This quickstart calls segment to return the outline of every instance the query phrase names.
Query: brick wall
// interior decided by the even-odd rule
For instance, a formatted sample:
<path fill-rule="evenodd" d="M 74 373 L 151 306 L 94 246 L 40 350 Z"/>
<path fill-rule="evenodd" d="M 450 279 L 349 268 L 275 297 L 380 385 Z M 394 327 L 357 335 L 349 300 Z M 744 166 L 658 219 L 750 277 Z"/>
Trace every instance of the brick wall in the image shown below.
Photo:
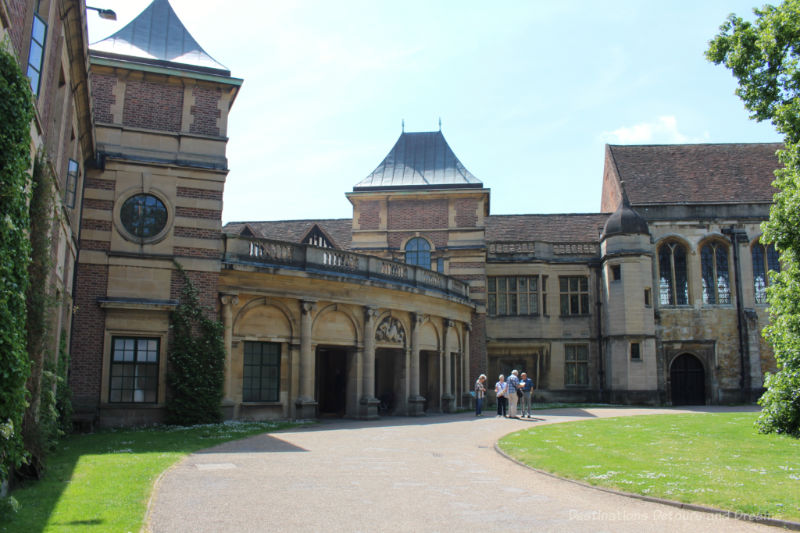
<path fill-rule="evenodd" d="M 182 187 L 178 186 L 177 189 L 177 196 L 187 198 L 217 200 L 222 201 L 223 195 L 222 191 L 196 188 Z"/>
<path fill-rule="evenodd" d="M 26 24 L 26 18 L 29 7 L 29 2 L 25 0 L 7 0 L 7 5 L 9 10 L 10 24 L 9 32 L 11 37 L 11 41 L 18 58 L 24 62 L 27 58 L 31 28 L 29 24 Z M 21 65 L 23 73 L 27 72 L 25 66 Z"/>
<path fill-rule="evenodd" d="M 87 177 L 84 182 L 87 189 L 110 190 L 115 190 L 115 181 L 111 180 L 92 178 Z"/>
<path fill-rule="evenodd" d="M 455 218 L 456 226 L 461 228 L 466 227 L 476 227 L 478 220 L 478 212 L 479 202 L 475 199 L 456 199 L 454 203 L 456 214 Z"/>
<path fill-rule="evenodd" d="M 111 106 L 116 103 L 116 96 L 112 93 L 117 81 L 115 77 L 111 76 L 102 75 L 91 73 L 91 82 L 94 116 L 96 122 L 114 123 L 113 116 L 111 112 Z"/>
<path fill-rule="evenodd" d="M 84 218 L 82 222 L 82 229 L 91 230 L 107 231 L 111 231 L 112 225 L 110 220 L 106 220 L 90 219 Z"/>
<path fill-rule="evenodd" d="M 174 235 L 178 237 L 206 239 L 221 239 L 222 233 L 217 230 L 212 230 L 192 227 L 180 226 L 176 226 L 174 229 Z"/>
<path fill-rule="evenodd" d="M 98 304 L 96 299 L 106 295 L 108 279 L 108 268 L 102 265 L 80 264 L 74 294 L 74 300 L 77 310 L 74 319 L 74 329 L 71 341 L 71 363 L 69 381 L 73 394 L 73 403 L 96 405 L 100 398 L 103 347 L 105 324 L 105 314 Z"/>
<path fill-rule="evenodd" d="M 358 222 L 360 229 L 369 230 L 379 229 L 380 225 L 380 210 L 381 206 L 379 201 L 365 201 L 359 203 L 359 215 Z"/>
<path fill-rule="evenodd" d="M 176 217 L 184 217 L 193 218 L 210 219 L 221 220 L 221 210 L 216 210 L 195 208 L 183 207 L 176 207 L 175 211 Z"/>
<path fill-rule="evenodd" d="M 173 252 L 176 257 L 190 257 L 197 258 L 220 259 L 221 255 L 219 251 L 215 249 L 211 249 L 191 247 L 174 246 Z"/>
<path fill-rule="evenodd" d="M 181 126 L 183 103 L 183 88 L 179 86 L 164 85 L 145 81 L 128 81 L 126 88 L 123 115 L 123 125 L 170 132 L 181 132 Z"/>
<path fill-rule="evenodd" d="M 474 313 L 472 317 L 472 329 L 470 332 L 470 340 L 469 345 L 470 354 L 469 369 L 471 386 L 473 385 L 478 376 L 482 373 L 487 374 L 487 383 L 489 382 L 488 369 L 488 363 L 486 347 L 486 330 L 485 323 L 486 315 Z"/>
<path fill-rule="evenodd" d="M 403 229 L 443 229 L 448 227 L 448 204 L 446 199 L 439 200 L 403 200 L 390 202 L 388 212 L 388 229 L 392 230 Z"/>
<path fill-rule="evenodd" d="M 205 307 L 210 318 L 219 320 L 218 309 L 218 292 L 219 272 L 211 272 L 185 271 L 185 272 L 198 292 L 198 295 L 201 306 Z M 176 270 L 172 272 L 170 298 L 175 299 L 180 299 L 182 291 L 185 285 L 183 278 L 179 272 Z"/>
<path fill-rule="evenodd" d="M 190 127 L 190 132 L 200 134 L 218 136 L 220 133 L 217 121 L 221 115 L 221 111 L 218 107 L 221 93 L 219 88 L 214 89 L 197 86 L 193 88 L 195 105 L 191 107 L 191 113 L 193 116 L 193 121 Z"/>

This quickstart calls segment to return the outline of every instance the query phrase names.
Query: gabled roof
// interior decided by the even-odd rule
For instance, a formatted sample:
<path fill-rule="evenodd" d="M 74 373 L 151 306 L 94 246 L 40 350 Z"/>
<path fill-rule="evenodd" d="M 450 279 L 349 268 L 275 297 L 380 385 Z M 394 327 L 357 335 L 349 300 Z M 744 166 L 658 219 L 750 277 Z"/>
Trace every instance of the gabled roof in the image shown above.
<path fill-rule="evenodd" d="M 599 242 L 601 233 L 608 218 L 609 213 L 599 213 L 595 214 L 551 214 L 529 215 L 490 215 L 487 219 L 485 238 L 487 243 L 494 242 L 528 242 L 535 241 L 555 243 L 564 243 L 571 242 L 580 243 Z"/>
<path fill-rule="evenodd" d="M 188 31 L 178 17 L 167 0 L 154 0 L 151 4 L 126 26 L 106 39 L 90 45 L 90 49 L 93 55 L 133 58 L 157 63 L 164 62 L 179 64 L 181 68 L 230 76 L 230 71 L 207 54 Z"/>
<path fill-rule="evenodd" d="M 436 132 L 403 132 L 387 156 L 371 174 L 354 186 L 353 191 L 381 189 L 428 188 L 459 187 L 481 188 L 483 184 L 464 167 L 447 143 L 441 131 Z"/>
<path fill-rule="evenodd" d="M 616 187 L 614 193 L 620 202 L 619 182 L 624 181 L 631 206 L 662 204 L 702 204 L 756 202 L 771 203 L 775 189 L 770 185 L 775 178 L 773 171 L 781 166 L 774 152 L 784 147 L 779 143 L 756 143 L 752 144 L 696 144 L 674 145 L 607 145 L 606 164 L 606 175 L 612 180 L 604 182 L 604 187 Z M 608 197 L 605 189 L 602 197 Z M 609 205 L 604 204 L 602 208 L 607 209 Z"/>
<path fill-rule="evenodd" d="M 349 250 L 351 245 L 352 237 L 352 219 L 319 219 L 314 220 L 265 221 L 259 222 L 232 222 L 225 225 L 223 229 L 224 233 L 228 234 L 248 236 L 247 232 L 251 232 L 253 237 L 291 242 L 300 244 L 316 225 L 330 239 L 333 246 L 338 249 Z"/>

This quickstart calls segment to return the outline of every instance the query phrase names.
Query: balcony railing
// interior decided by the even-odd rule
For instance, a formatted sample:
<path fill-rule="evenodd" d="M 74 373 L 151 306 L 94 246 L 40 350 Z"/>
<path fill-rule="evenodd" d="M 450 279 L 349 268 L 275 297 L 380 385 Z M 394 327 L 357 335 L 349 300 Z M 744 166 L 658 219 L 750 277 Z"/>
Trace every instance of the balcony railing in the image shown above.
<path fill-rule="evenodd" d="M 421 288 L 432 289 L 465 299 L 469 299 L 469 288 L 468 284 L 448 276 L 421 267 L 362 254 L 288 242 L 228 235 L 225 239 L 225 252 L 223 262 L 233 264 L 245 264 L 261 266 L 286 266 L 308 271 L 331 272 L 341 273 L 366 279 L 377 279 Z"/>

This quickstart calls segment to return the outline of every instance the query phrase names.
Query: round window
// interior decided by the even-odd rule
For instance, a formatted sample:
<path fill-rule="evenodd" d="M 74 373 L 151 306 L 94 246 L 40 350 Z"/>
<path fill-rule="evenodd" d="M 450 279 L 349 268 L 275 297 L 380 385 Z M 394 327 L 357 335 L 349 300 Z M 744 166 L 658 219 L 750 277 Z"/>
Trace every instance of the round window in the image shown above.
<path fill-rule="evenodd" d="M 137 194 L 127 199 L 123 204 L 120 211 L 120 220 L 125 229 L 132 235 L 138 238 L 146 239 L 156 236 L 166 227 L 168 215 L 167 208 L 159 198 L 150 194 Z"/>

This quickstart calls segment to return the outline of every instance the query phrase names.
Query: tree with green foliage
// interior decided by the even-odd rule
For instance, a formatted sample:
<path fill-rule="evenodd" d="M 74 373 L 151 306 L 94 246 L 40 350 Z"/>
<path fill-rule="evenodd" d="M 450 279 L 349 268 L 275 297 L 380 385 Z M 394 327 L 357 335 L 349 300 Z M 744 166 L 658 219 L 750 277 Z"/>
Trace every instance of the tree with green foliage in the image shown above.
<path fill-rule="evenodd" d="M 172 424 L 188 425 L 219 422 L 222 417 L 221 411 L 225 366 L 225 353 L 222 323 L 209 318 L 199 303 L 198 292 L 182 267 L 176 262 L 176 266 L 184 282 L 180 303 L 171 315 L 171 324 L 172 336 L 169 349 L 168 374 L 167 421 Z"/>
<path fill-rule="evenodd" d="M 25 458 L 21 429 L 26 405 L 26 383 L 29 373 L 29 363 L 26 348 L 26 292 L 28 285 L 28 266 L 30 255 L 28 202 L 30 194 L 28 169 L 31 161 L 30 123 L 34 117 L 29 82 L 20 70 L 15 57 L 0 44 L 0 481 L 8 479 L 9 471 L 22 463 Z"/>
<path fill-rule="evenodd" d="M 763 409 L 757 423 L 761 432 L 787 434 L 800 438 L 800 0 L 785 0 L 778 6 L 767 5 L 754 11 L 756 18 L 752 23 L 732 14 L 720 28 L 720 32 L 711 42 L 706 54 L 708 59 L 716 64 L 723 64 L 732 71 L 739 84 L 736 94 L 742 99 L 752 118 L 759 121 L 769 120 L 784 137 L 785 148 L 777 153 L 784 167 L 776 171 L 776 193 L 769 220 L 763 226 L 762 242 L 773 242 L 781 257 L 781 273 L 771 273 L 768 295 L 771 323 L 763 333 L 774 349 L 778 371 L 765 377 L 766 392 L 759 401 Z"/>

